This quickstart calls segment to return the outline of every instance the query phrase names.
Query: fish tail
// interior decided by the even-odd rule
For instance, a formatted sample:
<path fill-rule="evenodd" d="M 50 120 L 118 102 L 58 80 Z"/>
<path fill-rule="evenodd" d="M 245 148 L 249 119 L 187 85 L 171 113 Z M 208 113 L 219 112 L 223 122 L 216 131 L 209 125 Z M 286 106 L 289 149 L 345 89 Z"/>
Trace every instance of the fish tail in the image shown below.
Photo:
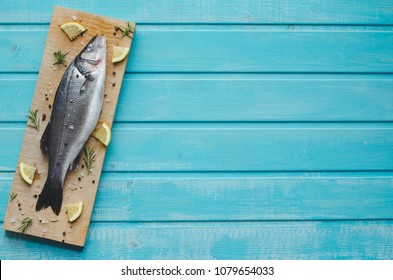
<path fill-rule="evenodd" d="M 52 180 L 48 178 L 40 195 L 39 196 L 36 206 L 36 211 L 38 211 L 46 208 L 50 206 L 55 214 L 59 215 L 61 208 L 63 195 L 61 182 L 56 182 L 56 180 Z"/>

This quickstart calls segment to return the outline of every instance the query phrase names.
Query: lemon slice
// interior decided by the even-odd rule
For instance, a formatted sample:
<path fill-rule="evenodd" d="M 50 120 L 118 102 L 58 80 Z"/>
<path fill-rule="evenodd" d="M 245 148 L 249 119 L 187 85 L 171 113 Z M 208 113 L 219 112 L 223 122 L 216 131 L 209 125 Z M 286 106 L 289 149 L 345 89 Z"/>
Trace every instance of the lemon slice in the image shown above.
<path fill-rule="evenodd" d="M 60 26 L 63 31 L 67 34 L 71 41 L 78 37 L 80 35 L 87 30 L 87 29 L 80 24 L 76 22 L 67 22 L 69 23 L 65 23 Z"/>
<path fill-rule="evenodd" d="M 128 55 L 130 48 L 114 46 L 113 48 L 112 63 L 120 62 L 121 61 Z"/>
<path fill-rule="evenodd" d="M 74 203 L 66 205 L 66 209 L 68 217 L 70 222 L 72 222 L 79 218 L 82 212 L 83 208 L 83 202 L 76 202 L 78 203 Z"/>
<path fill-rule="evenodd" d="M 19 168 L 20 174 L 24 181 L 28 183 L 30 185 L 32 184 L 36 170 L 36 168 L 27 164 L 21 162 L 19 165 Z"/>
<path fill-rule="evenodd" d="M 102 124 L 94 135 L 94 137 L 95 137 L 106 146 L 108 146 L 110 142 L 111 138 L 111 130 L 108 124 L 104 122 Z"/>

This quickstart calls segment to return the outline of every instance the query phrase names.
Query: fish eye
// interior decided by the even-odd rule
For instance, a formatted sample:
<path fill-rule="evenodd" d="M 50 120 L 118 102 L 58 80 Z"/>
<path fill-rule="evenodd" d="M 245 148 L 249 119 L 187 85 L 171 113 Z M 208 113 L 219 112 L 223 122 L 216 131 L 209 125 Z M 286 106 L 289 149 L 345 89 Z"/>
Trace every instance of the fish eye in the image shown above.
<path fill-rule="evenodd" d="M 90 51 L 92 49 L 92 45 L 90 43 L 87 47 L 87 51 Z"/>

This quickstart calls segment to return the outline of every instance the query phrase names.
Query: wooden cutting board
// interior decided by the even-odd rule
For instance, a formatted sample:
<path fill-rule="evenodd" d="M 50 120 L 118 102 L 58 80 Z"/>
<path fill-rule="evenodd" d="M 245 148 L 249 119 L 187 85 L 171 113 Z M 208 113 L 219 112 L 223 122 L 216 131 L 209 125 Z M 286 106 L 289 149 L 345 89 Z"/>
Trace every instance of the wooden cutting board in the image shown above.
<path fill-rule="evenodd" d="M 37 131 L 28 120 L 11 192 L 17 195 L 8 205 L 3 227 L 6 230 L 18 232 L 22 220 L 27 217 L 32 218 L 32 223 L 23 234 L 31 235 L 79 246 L 84 246 L 90 222 L 103 164 L 107 148 L 95 138 L 91 136 L 85 146 L 95 148 L 96 158 L 91 174 L 87 176 L 87 171 L 83 163 L 83 154 L 77 170 L 68 172 L 64 184 L 62 209 L 58 216 L 54 214 L 50 208 L 36 212 L 35 208 L 38 196 L 41 192 L 47 177 L 48 159 L 41 154 L 40 147 L 40 139 L 50 119 L 52 106 L 57 88 L 66 69 L 64 65 L 53 65 L 54 61 L 53 53 L 57 51 L 68 52 L 65 63 L 69 64 L 74 58 L 96 34 L 100 35 L 105 34 L 107 38 L 107 61 L 104 103 L 100 117 L 100 122 L 104 121 L 112 126 L 119 94 L 125 70 L 127 59 L 115 64 L 111 63 L 113 46 L 131 47 L 132 38 L 122 36 L 121 31 L 115 32 L 115 25 L 124 28 L 128 25 L 124 20 L 114 19 L 56 6 L 53 13 L 37 83 L 32 103 L 30 110 L 38 110 L 41 130 Z M 88 30 L 72 42 L 58 25 L 74 20 L 84 26 Z M 75 222 L 69 223 L 65 208 L 66 204 L 83 201 L 84 207 L 82 214 Z M 31 186 L 22 180 L 19 171 L 20 162 L 35 166 L 38 170 Z M 133 30 L 135 30 L 135 24 L 131 23 Z"/>

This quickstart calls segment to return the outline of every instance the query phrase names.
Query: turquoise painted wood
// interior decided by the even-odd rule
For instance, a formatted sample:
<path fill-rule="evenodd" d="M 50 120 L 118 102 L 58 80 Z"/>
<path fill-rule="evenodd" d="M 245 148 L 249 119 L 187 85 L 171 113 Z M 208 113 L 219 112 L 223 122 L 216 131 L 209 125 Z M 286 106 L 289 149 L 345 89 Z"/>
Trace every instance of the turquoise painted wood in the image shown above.
<path fill-rule="evenodd" d="M 291 122 L 324 121 L 351 121 L 355 122 L 374 121 L 388 122 L 393 120 L 393 100 L 392 96 L 393 80 L 390 75 L 294 75 L 290 74 L 264 75 L 243 75 L 231 74 L 217 75 L 187 74 L 183 75 L 175 74 L 128 74 L 124 81 L 115 119 L 118 122 L 260 122 L 286 121 Z M 2 101 L 0 105 L 0 122 L 26 122 L 26 110 L 29 106 L 31 101 L 31 93 L 34 92 L 37 75 L 26 75 L 6 74 L 0 76 L 0 80 L 3 87 Z"/>
<path fill-rule="evenodd" d="M 133 40 L 133 51 L 130 55 L 126 71 L 135 73 L 148 72 L 158 73 L 167 72 L 182 73 L 186 72 L 239 73 L 285 73 L 289 72 L 296 73 L 312 72 L 333 73 L 392 73 L 391 64 L 393 60 L 393 31 L 358 31 L 321 29 L 320 32 L 300 30 L 284 31 L 280 30 L 274 31 L 266 30 L 262 27 L 254 27 L 250 30 L 233 26 L 218 30 L 214 27 L 203 30 L 184 28 L 177 26 L 159 26 L 154 29 L 143 27 L 137 28 L 138 35 Z M 44 30 L 27 31 L 24 26 L 22 30 L 14 31 L 8 29 L 0 32 L 0 53 L 4 54 L 6 58 L 0 66 L 0 72 L 37 72 L 39 68 L 47 34 L 47 25 Z"/>
<path fill-rule="evenodd" d="M 83 250 L 4 231 L 0 231 L 0 259 L 393 259 L 393 47 L 393 1 L 327 1 L 317 0 L 267 1 L 245 0 L 231 1 L 119 0 L 117 5 L 97 5 L 90 1 L 44 1 L 38 5 L 34 2 L 5 0 L 0 7 L 0 85 L 2 90 L 0 101 L 0 223 L 8 223 L 3 218 L 22 140 L 26 117 L 34 91 L 53 6 L 58 4 L 110 16 L 135 20 L 138 25 L 113 127 L 113 140 L 108 150 L 86 246 Z"/>
<path fill-rule="evenodd" d="M 63 0 L 56 0 L 49 2 L 44 1 L 38 6 L 27 0 L 14 1 L 10 0 L 2 0 L 3 8 L 0 12 L 0 23 L 49 23 L 53 5 L 59 5 L 68 6 L 94 13 L 104 14 L 111 17 L 128 18 L 142 24 L 167 24 L 190 23 L 196 24 L 200 23 L 219 24 L 367 24 L 371 25 L 384 24 L 391 24 L 393 20 L 393 3 L 388 0 L 371 1 L 367 0 L 332 0 L 328 2 L 323 0 L 299 0 L 283 1 L 267 0 L 263 1 L 253 0 L 237 0 L 233 1 L 217 0 L 206 1 L 202 0 L 188 1 L 166 0 L 135 0 L 131 1 L 123 0 L 116 1 L 117 5 L 92 5 L 93 1 Z"/>
<path fill-rule="evenodd" d="M 393 219 L 393 182 L 392 173 L 365 173 L 362 177 L 344 173 L 325 173 L 311 174 L 307 177 L 301 173 L 290 174 L 274 173 L 243 173 L 239 174 L 217 173 L 206 174 L 202 173 L 182 174 L 170 172 L 165 174 L 123 173 L 119 174 L 107 172 L 103 174 L 92 218 L 94 222 L 107 222 L 116 221 L 120 222 L 167 221 L 177 222 L 185 220 L 190 221 L 220 221 L 265 220 L 325 220 L 348 219 Z M 12 183 L 13 173 L 2 173 L 0 179 L 0 196 L 5 197 L 9 195 L 8 191 Z M 0 215 L 4 217 L 7 201 L 3 199 L 0 203 Z"/>
<path fill-rule="evenodd" d="M 144 259 L 250 259 L 384 259 L 391 255 L 392 250 L 393 226 L 391 219 L 380 221 L 311 221 L 299 222 L 295 221 L 283 222 L 245 222 L 237 223 L 227 222 L 201 223 L 197 222 L 165 223 L 92 223 L 86 242 L 90 245 L 81 250 L 64 246 L 47 241 L 40 241 L 35 238 L 25 237 L 17 233 L 8 233 L 2 232 L 0 236 L 0 244 L 3 252 L 12 252 L 12 257 L 18 259 Z"/>
<path fill-rule="evenodd" d="M 103 170 L 120 172 L 129 171 L 225 171 L 229 172 L 248 171 L 331 171 L 342 170 L 346 171 L 393 170 L 393 127 L 391 123 L 377 125 L 371 124 L 362 125 L 356 124 L 342 125 L 332 124 L 290 124 L 187 124 L 160 124 L 156 125 L 138 124 L 117 124 L 112 127 L 112 145 L 108 148 Z M 0 125 L 0 132 L 3 136 L 0 140 L 0 150 L 3 156 L 0 160 L 0 171 L 11 171 L 16 167 L 19 151 L 19 147 L 25 130 L 25 124 L 13 124 L 11 125 Z"/>

